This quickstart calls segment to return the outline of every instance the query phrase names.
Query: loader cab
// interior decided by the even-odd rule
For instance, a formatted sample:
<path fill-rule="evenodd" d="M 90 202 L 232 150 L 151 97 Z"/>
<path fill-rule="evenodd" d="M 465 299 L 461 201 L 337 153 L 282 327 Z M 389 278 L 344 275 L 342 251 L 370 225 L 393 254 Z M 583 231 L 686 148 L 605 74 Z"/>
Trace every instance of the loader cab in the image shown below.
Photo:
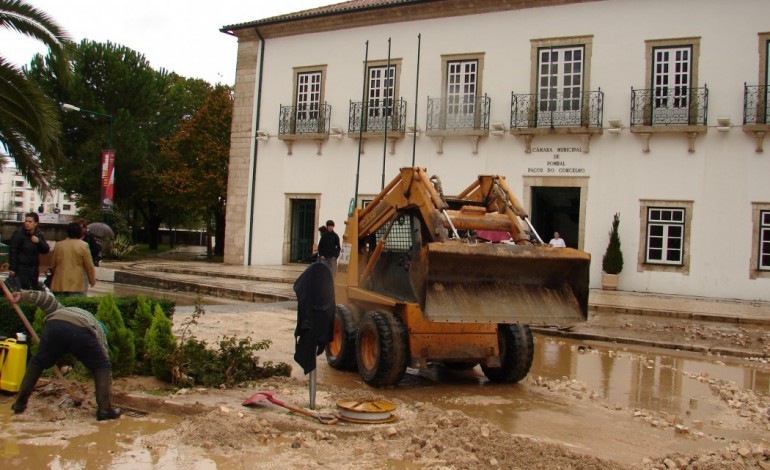
<path fill-rule="evenodd" d="M 416 302 L 416 296 L 410 284 L 409 277 L 409 269 L 412 258 L 422 245 L 424 225 L 418 215 L 403 213 L 396 220 L 387 236 L 385 247 L 379 258 L 370 278 L 370 290 L 407 302 Z M 367 239 L 367 244 L 370 248 L 375 246 L 386 233 L 386 228 L 383 227 Z"/>

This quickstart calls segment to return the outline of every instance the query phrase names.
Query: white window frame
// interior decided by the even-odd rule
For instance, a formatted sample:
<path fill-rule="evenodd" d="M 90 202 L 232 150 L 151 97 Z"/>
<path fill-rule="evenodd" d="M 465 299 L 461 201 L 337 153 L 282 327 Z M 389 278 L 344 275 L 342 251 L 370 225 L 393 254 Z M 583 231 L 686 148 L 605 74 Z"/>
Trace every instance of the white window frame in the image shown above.
<path fill-rule="evenodd" d="M 574 45 L 542 47 L 538 49 L 537 107 L 537 118 L 538 128 L 551 123 L 552 112 L 556 112 L 563 116 L 559 121 L 560 125 L 572 127 L 581 125 L 581 113 L 583 104 L 585 64 L 586 58 L 585 44 Z"/>
<path fill-rule="evenodd" d="M 686 208 L 648 207 L 647 212 L 647 242 L 645 246 L 645 263 L 682 266 L 684 258 L 685 225 L 686 215 Z M 660 257 L 653 258 L 650 254 L 653 250 L 660 253 Z M 678 257 L 672 259 L 668 256 L 672 253 L 678 253 Z M 653 234 L 657 229 L 661 229 L 659 234 Z M 653 241 L 660 241 L 656 244 L 653 248 Z"/>
<path fill-rule="evenodd" d="M 663 200 L 641 199 L 639 209 L 639 245 L 637 261 L 637 272 L 652 271 L 678 273 L 689 276 L 690 266 L 690 244 L 694 202 L 690 200 Z M 683 210 L 682 232 L 681 261 L 677 262 L 666 260 L 649 259 L 648 253 L 649 247 L 649 212 L 652 208 L 667 210 Z"/>
<path fill-rule="evenodd" d="M 395 93 L 396 65 L 390 65 L 389 70 L 388 77 L 385 77 L 387 65 L 370 66 L 368 70 L 368 87 L 367 96 L 368 118 L 382 118 L 386 115 L 383 111 L 387 104 L 388 116 L 392 117 Z"/>
<path fill-rule="evenodd" d="M 758 253 L 758 265 L 757 269 L 761 271 L 766 271 L 770 272 L 770 210 L 761 210 L 759 216 L 759 232 L 758 236 L 759 240 Z"/>
<path fill-rule="evenodd" d="M 315 121 L 315 127 L 318 128 L 319 116 L 319 112 L 321 101 L 322 71 L 312 71 L 308 72 L 297 72 L 297 83 L 295 99 L 296 113 L 296 123 L 305 122 L 302 126 L 296 126 L 306 129 L 310 129 L 313 127 L 312 122 Z"/>
<path fill-rule="evenodd" d="M 480 60 L 476 59 L 463 59 L 461 60 L 451 60 L 447 62 L 446 77 L 446 128 L 474 128 L 476 121 L 476 110 L 478 98 Z"/>
<path fill-rule="evenodd" d="M 660 120 L 664 122 L 688 122 L 690 99 L 692 85 L 693 59 L 693 48 L 692 45 L 653 47 L 652 70 L 653 116 L 653 125 Z"/>

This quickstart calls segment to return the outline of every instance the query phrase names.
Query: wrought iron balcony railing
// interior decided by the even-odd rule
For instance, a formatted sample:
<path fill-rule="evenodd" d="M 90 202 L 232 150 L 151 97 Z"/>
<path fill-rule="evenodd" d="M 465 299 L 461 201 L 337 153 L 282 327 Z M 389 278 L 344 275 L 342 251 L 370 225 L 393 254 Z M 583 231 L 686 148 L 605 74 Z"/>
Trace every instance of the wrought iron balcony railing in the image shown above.
<path fill-rule="evenodd" d="M 330 124 L 331 106 L 325 103 L 306 106 L 281 106 L 279 120 L 279 135 L 325 134 L 329 134 Z"/>
<path fill-rule="evenodd" d="M 363 127 L 363 132 L 373 133 L 376 132 L 384 132 L 387 126 L 388 132 L 404 132 L 406 123 L 406 103 L 403 98 L 395 102 L 391 101 L 387 107 L 383 100 L 376 104 L 369 102 L 350 102 L 348 133 L 358 133 Z"/>
<path fill-rule="evenodd" d="M 487 95 L 481 96 L 469 95 L 446 98 L 428 98 L 428 105 L 426 131 L 457 130 L 489 130 L 490 99 Z"/>
<path fill-rule="evenodd" d="M 511 129 L 542 128 L 573 127 L 585 127 L 600 128 L 602 124 L 603 102 L 603 94 L 602 90 L 577 93 L 544 90 L 539 94 L 518 94 L 512 93 L 510 124 Z"/>
<path fill-rule="evenodd" d="M 690 88 L 686 86 L 668 86 L 651 89 L 632 89 L 631 104 L 631 126 L 649 126 L 706 125 L 708 108 L 708 88 L 705 86 L 701 88 Z"/>
<path fill-rule="evenodd" d="M 747 86 L 744 82 L 744 98 L 743 125 L 752 124 L 770 124 L 770 108 L 767 106 L 770 101 L 770 87 L 766 86 Z"/>

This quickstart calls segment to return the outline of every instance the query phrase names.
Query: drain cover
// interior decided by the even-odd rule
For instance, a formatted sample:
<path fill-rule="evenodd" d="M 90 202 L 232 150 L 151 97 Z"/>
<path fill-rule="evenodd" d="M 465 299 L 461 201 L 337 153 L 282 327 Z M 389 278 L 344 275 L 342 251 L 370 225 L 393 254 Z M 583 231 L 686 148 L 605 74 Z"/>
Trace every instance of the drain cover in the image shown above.
<path fill-rule="evenodd" d="M 343 420 L 356 423 L 377 424 L 395 421 L 396 416 L 391 413 L 397 408 L 394 404 L 380 400 L 342 400 L 337 402 L 337 405 L 340 410 L 339 414 L 339 418 Z"/>

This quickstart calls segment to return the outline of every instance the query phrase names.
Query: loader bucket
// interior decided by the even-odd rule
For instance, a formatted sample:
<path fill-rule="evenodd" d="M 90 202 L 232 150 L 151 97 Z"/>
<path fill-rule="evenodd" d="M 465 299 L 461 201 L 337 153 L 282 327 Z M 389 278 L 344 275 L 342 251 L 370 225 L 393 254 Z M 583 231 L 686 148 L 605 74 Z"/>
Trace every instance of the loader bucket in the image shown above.
<path fill-rule="evenodd" d="M 590 255 L 574 249 L 543 246 L 481 243 L 473 245 L 455 240 L 436 242 L 427 244 L 412 261 L 410 269 L 410 281 L 424 315 L 429 321 L 475 323 L 521 323 L 533 325 L 554 325 L 568 327 L 587 319 L 588 292 Z"/>

